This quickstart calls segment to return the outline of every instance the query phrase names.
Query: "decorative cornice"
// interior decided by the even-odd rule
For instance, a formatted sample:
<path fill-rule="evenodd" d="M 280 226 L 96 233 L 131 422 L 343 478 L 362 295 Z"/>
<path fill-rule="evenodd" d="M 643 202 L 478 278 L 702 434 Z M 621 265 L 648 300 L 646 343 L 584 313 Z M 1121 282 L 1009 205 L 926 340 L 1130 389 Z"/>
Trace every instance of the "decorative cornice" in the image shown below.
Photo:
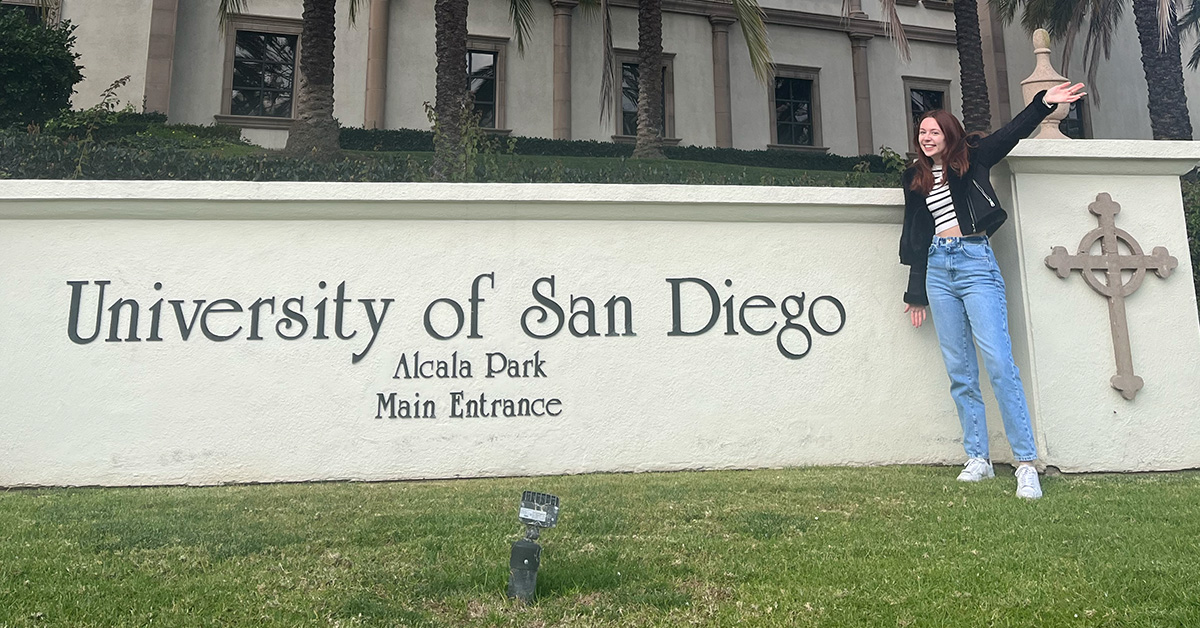
<path fill-rule="evenodd" d="M 853 33 L 860 33 L 872 35 L 884 35 L 885 23 L 875 20 L 777 8 L 763 8 L 766 24 Z M 730 2 L 719 0 L 663 0 L 663 11 L 674 13 L 711 17 L 715 16 L 736 17 Z M 953 29 L 907 25 L 903 28 L 909 40 L 951 45 L 956 43 Z M 636 9 L 639 0 L 610 0 L 610 4 L 616 7 Z M 928 7 L 937 4 L 939 0 L 923 0 Z M 953 5 L 949 1 L 942 4 Z"/>
<path fill-rule="evenodd" d="M 860 33 L 881 36 L 885 34 L 885 26 L 883 22 L 868 19 L 846 18 L 841 16 L 789 10 L 766 8 L 764 12 L 769 24 L 834 31 L 848 33 Z M 904 30 L 908 40 L 955 45 L 955 35 L 953 30 L 930 27 L 906 25 Z"/>

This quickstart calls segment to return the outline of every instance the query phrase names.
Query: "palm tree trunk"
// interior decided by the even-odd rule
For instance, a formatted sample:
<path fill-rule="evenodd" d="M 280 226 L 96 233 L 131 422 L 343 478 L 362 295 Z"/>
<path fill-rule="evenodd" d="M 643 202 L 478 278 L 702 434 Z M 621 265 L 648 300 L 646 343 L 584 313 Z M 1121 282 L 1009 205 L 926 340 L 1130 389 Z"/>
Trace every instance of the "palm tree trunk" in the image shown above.
<path fill-rule="evenodd" d="M 662 41 L 662 0 L 639 0 L 639 82 L 637 139 L 633 157 L 662 159 L 663 100 L 662 77 L 663 58 Z"/>
<path fill-rule="evenodd" d="M 1183 81 L 1180 46 L 1177 31 L 1173 28 L 1164 48 L 1160 46 L 1159 25 L 1157 14 L 1157 0 L 1133 0 L 1134 15 L 1142 51 L 1142 62 L 1148 86 L 1150 120 L 1154 139 L 1192 139 L 1192 128 Z"/>
<path fill-rule="evenodd" d="M 285 150 L 288 154 L 328 158 L 340 152 L 338 124 L 333 115 L 334 102 L 333 89 L 334 67 L 335 17 L 336 0 L 303 0 L 303 22 L 301 40 L 303 48 L 300 63 L 299 89 L 294 112 L 295 119 L 290 128 Z"/>
<path fill-rule="evenodd" d="M 433 173 L 434 179 L 445 180 L 454 169 L 462 144 L 465 104 L 467 99 L 466 54 L 468 0 L 435 0 L 436 55 L 435 154 Z"/>
<path fill-rule="evenodd" d="M 964 128 L 969 132 L 987 132 L 990 128 L 990 103 L 986 81 L 979 22 L 977 0 L 954 0 L 955 34 L 960 67 L 960 83 L 962 91 Z"/>

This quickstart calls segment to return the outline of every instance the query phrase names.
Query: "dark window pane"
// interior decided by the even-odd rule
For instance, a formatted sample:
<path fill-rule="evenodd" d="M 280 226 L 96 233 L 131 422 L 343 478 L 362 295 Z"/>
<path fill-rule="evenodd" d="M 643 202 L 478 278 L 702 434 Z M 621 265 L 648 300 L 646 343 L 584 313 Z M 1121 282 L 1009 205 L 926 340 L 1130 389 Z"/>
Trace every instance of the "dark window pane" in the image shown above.
<path fill-rule="evenodd" d="M 294 61 L 294 54 L 296 47 L 296 36 L 269 36 L 263 35 L 266 42 L 264 53 L 265 55 L 264 60 L 276 63 L 291 65 Z"/>
<path fill-rule="evenodd" d="M 636 135 L 637 129 L 637 115 L 639 96 L 639 65 L 634 63 L 622 63 L 621 108 L 623 116 L 621 135 Z M 661 75 L 661 86 L 662 100 L 659 112 L 660 118 L 660 136 L 666 135 L 666 109 L 667 91 L 666 78 L 667 70 L 664 65 Z"/>
<path fill-rule="evenodd" d="M 795 134 L 794 143 L 798 145 L 804 145 L 809 146 L 813 145 L 812 127 L 809 125 L 796 125 L 794 132 Z"/>
<path fill-rule="evenodd" d="M 1070 104 L 1067 116 L 1061 121 L 1059 127 L 1061 132 L 1068 137 L 1075 139 L 1084 139 L 1086 135 L 1083 116 L 1084 114 L 1082 101 L 1077 101 Z"/>
<path fill-rule="evenodd" d="M 792 80 L 793 92 L 792 96 L 795 100 L 807 102 L 811 102 L 811 97 L 812 81 L 808 80 Z"/>
<path fill-rule="evenodd" d="M 810 103 L 806 102 L 796 102 L 794 105 L 794 113 L 793 118 L 795 122 L 804 123 L 808 123 L 810 113 L 809 111 Z"/>
<path fill-rule="evenodd" d="M 291 93 L 293 88 L 293 84 L 290 71 L 285 73 L 275 71 L 274 70 L 264 76 L 264 84 L 268 87 Z"/>
<path fill-rule="evenodd" d="M 469 54 L 470 71 L 472 75 L 477 75 L 484 74 L 488 76 L 494 77 L 496 53 L 472 51 Z"/>
<path fill-rule="evenodd" d="M 292 113 L 292 99 L 291 94 L 283 93 L 277 93 L 273 95 L 273 101 L 270 108 L 265 114 L 273 117 L 291 117 Z"/>
<path fill-rule="evenodd" d="M 793 125 L 787 124 L 777 124 L 777 143 L 781 145 L 789 145 L 794 144 L 793 133 Z"/>
<path fill-rule="evenodd" d="M 237 31 L 235 41 L 235 58 L 263 60 L 266 55 L 265 51 L 266 45 L 265 35 L 259 33 L 248 31 Z"/>
<path fill-rule="evenodd" d="M 923 115 L 927 112 L 938 109 L 943 109 L 944 99 L 944 92 L 932 90 L 912 89 L 910 93 L 911 110 L 914 127 L 918 124 Z"/>
<path fill-rule="evenodd" d="M 792 104 L 788 101 L 777 101 L 776 106 L 776 122 L 789 122 L 792 117 Z"/>
<path fill-rule="evenodd" d="M 6 5 L 0 5 L 0 11 L 10 11 L 23 14 L 27 23 L 31 25 L 36 25 L 41 23 L 41 11 L 37 6 L 19 5 Z"/>
<path fill-rule="evenodd" d="M 497 52 L 469 50 L 466 57 L 468 88 L 473 101 L 473 107 L 480 120 L 480 126 L 486 128 L 495 128 L 497 116 L 496 109 L 496 67 L 498 56 Z"/>
<path fill-rule="evenodd" d="M 495 80 L 488 80 L 476 79 L 472 81 L 471 89 L 475 102 L 486 102 L 490 103 L 495 101 Z"/>
<path fill-rule="evenodd" d="M 253 90 L 234 90 L 231 101 L 231 114 L 236 115 L 261 115 L 260 111 L 255 108 L 259 105 L 259 96 L 260 92 Z"/>
<path fill-rule="evenodd" d="M 281 35 L 248 31 L 238 31 L 235 36 L 235 58 L 233 70 L 233 91 L 230 106 L 230 114 L 237 115 L 280 117 L 290 117 L 292 113 L 295 56 L 298 38 L 294 35 Z"/>
<path fill-rule="evenodd" d="M 639 70 L 637 64 L 624 63 L 622 66 L 621 91 L 622 95 L 621 102 L 622 111 L 626 113 L 631 112 L 636 113 L 639 93 Z M 624 133 L 627 134 L 636 134 L 634 133 Z M 636 130 L 636 121 L 634 127 Z"/>
<path fill-rule="evenodd" d="M 262 68 L 261 64 L 253 61 L 239 60 L 235 60 L 234 65 L 234 71 L 232 87 L 235 89 L 246 87 L 260 87 L 262 84 Z"/>
<path fill-rule="evenodd" d="M 621 134 L 625 135 L 634 136 L 637 134 L 637 116 L 636 112 L 623 112 L 622 117 L 622 129 Z"/>
<path fill-rule="evenodd" d="M 812 102 L 813 80 L 788 77 L 777 77 L 775 81 L 776 85 L 776 100 L 775 107 L 777 143 L 783 145 L 813 145 L 813 119 Z"/>
<path fill-rule="evenodd" d="M 480 120 L 480 127 L 485 128 L 496 128 L 495 110 L 494 103 L 476 103 L 474 109 Z"/>

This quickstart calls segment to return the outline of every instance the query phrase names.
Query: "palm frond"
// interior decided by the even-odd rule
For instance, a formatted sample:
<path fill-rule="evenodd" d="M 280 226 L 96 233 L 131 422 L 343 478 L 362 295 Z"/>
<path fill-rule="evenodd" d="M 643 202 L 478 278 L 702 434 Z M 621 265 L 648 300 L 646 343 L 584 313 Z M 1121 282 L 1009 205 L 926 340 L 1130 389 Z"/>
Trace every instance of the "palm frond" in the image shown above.
<path fill-rule="evenodd" d="M 367 0 L 350 0 L 349 11 L 349 19 L 352 24 L 356 22 L 360 9 L 360 5 Z"/>
<path fill-rule="evenodd" d="M 509 0 L 510 18 L 515 34 L 519 54 L 523 55 L 524 51 L 525 41 L 529 38 L 531 29 L 535 19 L 533 0 Z"/>
<path fill-rule="evenodd" d="M 1104 59 L 1110 59 L 1115 34 L 1124 12 L 1125 2 L 1121 0 L 1091 0 L 1091 6 L 1088 17 L 1088 32 L 1085 40 L 1084 57 L 1090 96 L 1098 105 L 1100 101 L 1100 92 L 1097 78 L 1101 53 Z"/>
<path fill-rule="evenodd" d="M 1018 9 L 1024 4 L 1024 0 L 990 0 L 989 4 L 996 9 L 997 13 L 1001 20 L 1006 25 L 1011 24 L 1015 17 Z"/>
<path fill-rule="evenodd" d="M 762 85 L 768 85 L 774 78 L 774 66 L 770 50 L 768 33 L 765 23 L 765 15 L 757 0 L 732 0 L 732 4 L 738 19 L 749 54 L 752 67 L 757 78 Z"/>
<path fill-rule="evenodd" d="M 219 23 L 221 32 L 224 33 L 228 22 L 228 18 L 232 15 L 246 12 L 248 0 L 220 0 L 217 11 L 218 11 Z"/>
<path fill-rule="evenodd" d="M 895 44 L 901 60 L 907 63 L 911 60 L 910 48 L 904 28 L 897 11 L 896 0 L 880 0 L 880 9 L 885 19 L 883 21 L 884 35 L 892 39 Z"/>
<path fill-rule="evenodd" d="M 1181 34 L 1190 31 L 1196 31 L 1200 32 L 1200 1 L 1194 1 L 1189 4 L 1187 9 L 1182 15 L 1178 27 Z M 1200 41 L 1198 41 L 1193 49 L 1188 65 L 1189 69 L 1196 70 L 1200 65 Z"/>
<path fill-rule="evenodd" d="M 1175 29 L 1176 16 L 1184 11 L 1183 0 L 1159 0 L 1158 5 L 1158 12 L 1160 44 L 1160 51 L 1165 51 L 1168 41 L 1173 34 Z"/>

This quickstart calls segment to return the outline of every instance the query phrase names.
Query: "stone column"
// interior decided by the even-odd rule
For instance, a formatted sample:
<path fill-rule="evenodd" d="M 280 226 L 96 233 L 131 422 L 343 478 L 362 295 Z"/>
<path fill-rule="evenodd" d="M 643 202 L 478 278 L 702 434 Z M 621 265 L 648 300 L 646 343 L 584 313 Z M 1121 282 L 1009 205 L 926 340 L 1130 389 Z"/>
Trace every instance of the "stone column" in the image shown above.
<path fill-rule="evenodd" d="M 709 16 L 712 32 L 712 49 L 714 85 L 714 106 L 716 129 L 716 146 L 723 148 L 733 147 L 732 129 L 730 71 L 728 35 L 730 26 L 736 21 L 731 16 Z"/>
<path fill-rule="evenodd" d="M 571 56 L 571 30 L 573 9 L 578 5 L 578 0 L 550 0 L 554 11 L 553 43 L 553 139 L 572 139 Z"/>
<path fill-rule="evenodd" d="M 861 0 L 849 0 L 849 7 L 848 16 L 851 18 L 865 19 L 869 17 L 863 10 Z"/>
<path fill-rule="evenodd" d="M 385 129 L 385 117 L 387 74 L 388 36 L 390 17 L 390 10 L 389 0 L 371 0 L 369 11 L 366 94 L 364 127 L 368 129 Z"/>
<path fill-rule="evenodd" d="M 1179 177 L 1200 162 L 1200 146 L 1191 141 L 1059 140 L 1023 140 L 993 172 L 996 190 L 1011 218 L 992 240 L 1007 286 L 1009 320 L 1014 351 L 1028 398 L 1042 461 L 1066 471 L 1124 471 L 1181 469 L 1200 467 L 1200 431 L 1195 428 L 1200 399 L 1200 330 Z M 1123 345 L 1132 360 L 1132 370 L 1145 384 L 1131 400 L 1117 387 L 1120 357 L 1114 345 Z M 1123 273 L 1123 300 L 1113 306 L 1091 283 L 1107 288 L 1113 280 L 1108 264 L 1123 268 L 1140 265 L 1146 270 Z M 1096 239 L 1104 223 L 1114 224 L 1124 245 Z M 1123 343 L 1115 339 L 1113 310 L 1124 314 Z M 1078 269 L 1080 260 L 1104 254 L 1106 261 L 1088 261 L 1087 281 Z M 1167 255 L 1176 259 L 1173 270 L 1161 261 Z M 1145 253 L 1130 250 L 1130 239 Z M 1072 255 L 1071 264 L 1063 264 L 1063 254 Z M 1000 431 L 999 421 L 994 421 L 992 435 Z M 1121 206 L 1113 217 L 1111 201 Z M 1114 260 L 1109 254 L 1113 250 L 1123 257 Z"/>
<path fill-rule="evenodd" d="M 867 45 L 872 36 L 868 34 L 859 32 L 850 32 L 849 37 L 851 42 L 856 121 L 859 154 L 872 154 L 876 151 L 874 146 L 869 74 L 869 63 L 867 53 Z"/>
<path fill-rule="evenodd" d="M 153 0 L 151 12 L 151 21 L 144 93 L 144 103 L 146 111 L 168 113 L 169 109 L 178 6 L 178 0 Z"/>

